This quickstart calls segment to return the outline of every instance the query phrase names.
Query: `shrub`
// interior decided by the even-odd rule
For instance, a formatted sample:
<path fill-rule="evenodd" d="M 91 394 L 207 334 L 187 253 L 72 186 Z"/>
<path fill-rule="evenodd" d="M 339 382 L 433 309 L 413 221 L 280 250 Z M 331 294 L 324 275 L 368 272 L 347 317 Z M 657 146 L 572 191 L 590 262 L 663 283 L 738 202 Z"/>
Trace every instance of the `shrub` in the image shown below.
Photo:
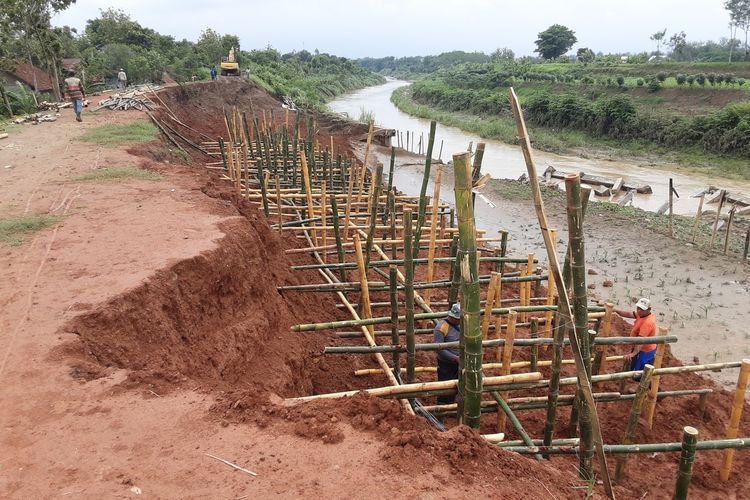
<path fill-rule="evenodd" d="M 706 82 L 706 75 L 705 75 L 702 73 L 695 75 L 695 82 L 702 86 L 705 86 Z"/>
<path fill-rule="evenodd" d="M 661 84 L 659 80 L 657 79 L 653 79 L 648 82 L 648 89 L 652 92 L 656 92 L 661 89 Z"/>
<path fill-rule="evenodd" d="M 657 80 L 662 83 L 667 79 L 667 74 L 664 72 L 659 72 L 656 76 Z"/>
<path fill-rule="evenodd" d="M 679 87 L 685 84 L 687 80 L 687 79 L 686 75 L 682 74 L 678 74 L 676 77 L 676 81 Z"/>
<path fill-rule="evenodd" d="M 744 78 L 738 78 L 737 81 L 737 83 L 740 87 L 744 85 L 746 81 Z"/>
<path fill-rule="evenodd" d="M 688 75 L 686 78 L 686 80 L 689 86 L 691 86 L 693 85 L 695 81 L 695 77 L 692 75 Z"/>
<path fill-rule="evenodd" d="M 616 80 L 618 85 L 621 87 L 625 85 L 624 84 L 625 81 L 623 76 L 618 76 Z"/>
<path fill-rule="evenodd" d="M 637 79 L 636 84 L 638 87 L 643 87 L 645 82 L 644 81 L 642 78 L 638 78 L 640 79 Z"/>
<path fill-rule="evenodd" d="M 711 86 L 714 86 L 716 82 L 716 75 L 713 73 L 709 73 L 706 77 L 707 81 L 709 82 Z"/>

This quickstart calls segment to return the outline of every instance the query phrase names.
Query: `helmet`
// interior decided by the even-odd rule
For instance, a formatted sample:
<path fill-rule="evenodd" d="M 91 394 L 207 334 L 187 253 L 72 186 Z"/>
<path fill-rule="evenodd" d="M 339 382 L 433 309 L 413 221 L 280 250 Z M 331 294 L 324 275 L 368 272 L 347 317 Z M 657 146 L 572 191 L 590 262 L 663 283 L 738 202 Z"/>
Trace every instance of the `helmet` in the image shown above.
<path fill-rule="evenodd" d="M 459 303 L 455 303 L 451 308 L 448 313 L 448 317 L 450 317 L 456 319 L 460 319 L 460 305 Z"/>

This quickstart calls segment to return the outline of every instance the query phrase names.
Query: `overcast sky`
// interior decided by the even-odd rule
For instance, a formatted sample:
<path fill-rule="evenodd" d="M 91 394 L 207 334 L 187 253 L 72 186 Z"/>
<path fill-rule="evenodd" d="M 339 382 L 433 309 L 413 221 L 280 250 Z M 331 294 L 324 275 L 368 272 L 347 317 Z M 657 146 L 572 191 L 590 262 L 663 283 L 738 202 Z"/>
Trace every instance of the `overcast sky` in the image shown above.
<path fill-rule="evenodd" d="M 483 51 L 488 53 L 499 47 L 509 47 L 518 55 L 532 55 L 537 33 L 556 23 L 565 25 L 576 33 L 578 42 L 574 48 L 588 47 L 597 52 L 635 52 L 655 50 L 648 36 L 667 27 L 667 38 L 674 32 L 685 31 L 689 40 L 717 40 L 728 35 L 728 17 L 721 0 L 533 0 L 508 2 L 484 0 L 256 0 L 78 0 L 75 4 L 55 18 L 54 23 L 84 29 L 86 20 L 99 16 L 99 10 L 111 7 L 122 9 L 141 24 L 179 39 L 196 40 L 202 30 L 209 27 L 220 32 L 237 34 L 245 51 L 270 45 L 282 52 L 305 49 L 320 51 L 353 58 L 436 54 L 450 50 Z"/>

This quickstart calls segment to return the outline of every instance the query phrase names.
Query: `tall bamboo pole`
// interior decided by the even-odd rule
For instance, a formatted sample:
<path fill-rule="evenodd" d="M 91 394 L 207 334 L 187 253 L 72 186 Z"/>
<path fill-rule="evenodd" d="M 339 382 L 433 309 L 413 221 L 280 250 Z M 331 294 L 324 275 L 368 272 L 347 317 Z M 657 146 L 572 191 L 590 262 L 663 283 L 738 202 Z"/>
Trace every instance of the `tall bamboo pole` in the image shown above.
<path fill-rule="evenodd" d="M 502 364 L 501 375 L 509 375 L 511 372 L 512 356 L 517 319 L 517 314 L 515 310 L 512 310 L 509 315 L 506 331 L 505 342 L 502 348 L 501 360 Z M 497 432 L 505 432 L 506 416 L 504 413 L 498 413 Z M 507 393 L 504 393 L 500 395 L 507 399 Z"/>
<path fill-rule="evenodd" d="M 370 213 L 369 230 L 367 236 L 366 246 L 365 265 L 366 269 L 369 268 L 371 257 L 371 253 L 375 236 L 375 231 L 377 220 L 377 214 L 379 206 L 379 202 L 382 186 L 382 181 L 383 167 L 382 163 L 378 162 L 376 168 L 376 172 L 373 187 L 373 193 L 369 207 Z"/>
<path fill-rule="evenodd" d="M 500 283 L 500 274 L 496 272 L 492 272 L 490 282 L 487 291 L 487 297 L 485 303 L 485 308 L 484 315 L 482 318 L 482 337 L 484 340 L 488 340 L 489 324 L 492 316 L 491 312 L 495 302 L 495 295 L 497 291 L 498 284 Z"/>
<path fill-rule="evenodd" d="M 305 152 L 301 150 L 300 153 L 300 159 L 303 175 L 303 180 L 305 188 L 307 200 L 307 209 L 308 217 L 311 219 L 315 218 L 314 206 L 310 182 L 310 177 Z M 315 245 L 318 245 L 317 232 L 313 225 L 311 232 L 312 239 Z"/>
<path fill-rule="evenodd" d="M 341 231 L 339 225 L 339 218 L 336 198 L 334 195 L 331 199 L 332 216 L 337 254 L 339 263 L 343 264 L 345 259 L 343 247 Z M 342 267 L 340 270 L 341 281 L 347 282 L 346 269 Z"/>
<path fill-rule="evenodd" d="M 538 363 L 538 353 L 539 349 L 537 345 L 531 347 L 531 354 L 530 358 L 529 371 L 533 372 L 537 371 Z M 538 318 L 531 318 L 530 331 L 530 338 L 534 339 L 538 338 Z"/>
<path fill-rule="evenodd" d="M 696 214 L 695 220 L 692 231 L 692 240 L 691 238 L 692 243 L 695 243 L 699 223 L 702 213 L 705 197 L 705 192 L 700 194 L 699 205 Z"/>
<path fill-rule="evenodd" d="M 728 251 L 730 235 L 731 235 L 731 228 L 736 211 L 736 206 L 733 206 L 730 210 L 728 219 L 726 227 L 725 239 L 723 249 L 723 255 L 727 255 Z"/>
<path fill-rule="evenodd" d="M 368 319 L 372 317 L 372 313 L 370 303 L 368 279 L 367 278 L 367 269 L 365 263 L 361 241 L 359 235 L 355 233 L 353 236 L 360 281 L 360 301 L 359 303 L 362 319 Z M 375 340 L 374 331 L 374 325 L 367 325 L 369 332 L 372 339 Z"/>
<path fill-rule="evenodd" d="M 515 91 L 511 88 L 509 92 L 509 98 L 515 117 L 521 147 L 527 167 L 527 173 L 532 189 L 534 204 L 548 256 L 550 264 L 550 271 L 553 276 L 560 295 L 560 306 L 562 310 L 562 322 L 568 322 L 572 320 L 573 314 L 556 254 L 550 238 L 549 229 L 537 173 L 530 142 L 520 106 Z M 606 492 L 610 498 L 614 498 L 612 487 L 603 447 L 603 443 L 598 416 L 595 409 L 593 396 L 580 347 L 575 339 L 576 334 L 571 335 L 572 350 L 576 361 L 577 375 L 582 387 L 583 395 L 592 411 L 592 429 L 594 442 L 599 452 L 600 471 Z"/>
<path fill-rule="evenodd" d="M 417 221 L 417 230 L 416 230 L 414 243 L 415 258 L 418 256 L 421 231 L 424 224 L 426 209 L 426 193 L 429 180 L 432 161 L 432 155 L 435 138 L 436 126 L 436 120 L 431 120 L 425 163 L 425 170 L 422 184 L 420 192 L 419 205 Z M 473 220 L 473 211 L 472 218 Z"/>
<path fill-rule="evenodd" d="M 733 402 L 731 415 L 726 434 L 727 439 L 736 438 L 738 433 L 739 425 L 743 409 L 748 381 L 750 377 L 750 359 L 743 359 L 738 380 Z M 726 450 L 724 454 L 724 459 L 720 474 L 722 481 L 728 481 L 732 466 L 734 450 Z"/>
<path fill-rule="evenodd" d="M 365 180 L 369 165 L 369 157 L 372 138 L 374 131 L 374 123 L 372 120 L 369 125 L 369 129 L 367 139 L 364 155 L 363 166 L 358 181 L 357 197 L 356 199 L 358 206 L 361 200 L 361 196 L 364 191 Z"/>
<path fill-rule="evenodd" d="M 606 373 L 607 349 L 607 345 L 602 345 L 597 352 L 595 356 L 594 365 L 592 369 L 593 374 L 599 374 Z M 610 303 L 605 303 L 605 315 L 602 321 L 602 328 L 601 337 L 609 337 L 611 334 L 612 323 L 614 308 L 614 304 Z"/>
<path fill-rule="evenodd" d="M 391 336 L 392 344 L 396 345 L 400 344 L 400 340 L 398 326 L 398 303 L 397 286 L 398 282 L 396 265 L 389 265 L 389 278 L 390 290 L 389 294 L 391 309 Z M 400 352 L 393 352 L 393 369 L 395 375 L 400 373 Z"/>
<path fill-rule="evenodd" d="M 726 191 L 721 189 L 719 202 L 710 240 L 709 247 L 710 251 L 713 249 L 716 236 L 718 228 L 718 224 L 721 217 L 721 211 L 725 202 L 726 198 Z"/>
<path fill-rule="evenodd" d="M 649 428 L 653 428 L 653 418 L 654 416 L 660 379 L 660 375 L 655 375 L 652 379 L 651 389 L 650 390 L 647 411 L 647 416 L 646 416 Z M 662 363 L 666 346 L 665 344 L 658 344 L 653 365 L 655 369 L 661 368 Z M 669 330 L 667 327 L 659 327 L 659 336 L 666 336 Z"/>
<path fill-rule="evenodd" d="M 459 235 L 459 244 L 457 259 L 460 263 L 462 302 L 460 331 L 464 347 L 461 352 L 462 364 L 462 371 L 459 375 L 464 382 L 458 386 L 465 391 L 461 394 L 463 402 L 463 423 L 474 428 L 479 428 L 481 413 L 482 379 L 482 334 L 480 326 L 480 288 L 478 278 L 478 266 L 474 209 L 471 197 L 472 182 L 468 152 L 453 155 L 454 167 L 454 177 L 455 205 L 458 213 Z M 431 125 L 431 136 L 428 148 L 428 162 L 431 155 L 434 138 L 434 121 Z"/>
<path fill-rule="evenodd" d="M 278 218 L 279 232 L 282 232 L 283 217 L 282 210 L 280 179 L 279 175 L 275 175 L 275 181 L 276 201 L 278 214 Z"/>
<path fill-rule="evenodd" d="M 647 364 L 644 368 L 638 388 L 632 405 L 626 430 L 622 444 L 626 445 L 633 444 L 638 423 L 644 400 L 648 392 L 649 386 L 654 368 L 653 366 Z M 614 480 L 618 483 L 621 481 L 628 458 L 628 454 L 624 454 L 617 457 L 616 462 L 616 467 Z"/>
<path fill-rule="evenodd" d="M 320 209 L 321 217 L 322 239 L 322 245 L 327 247 L 327 219 L 328 217 L 326 192 L 327 188 L 327 184 L 325 180 L 322 180 L 320 187 L 321 192 L 320 195 Z M 327 252 L 323 252 L 321 257 L 324 263 L 326 262 L 326 258 Z M 369 252 L 367 253 L 368 257 L 369 257 Z"/>
<path fill-rule="evenodd" d="M 440 202 L 440 193 L 443 169 L 442 164 L 438 164 L 434 187 L 433 200 L 433 205 L 431 215 L 431 221 L 428 251 L 428 257 L 426 282 L 431 283 L 433 279 L 434 273 L 435 244 L 437 225 L 437 218 Z M 429 288 L 423 295 L 425 301 L 429 306 L 431 292 Z"/>
<path fill-rule="evenodd" d="M 674 495 L 673 500 L 686 500 L 688 496 L 688 492 L 692 474 L 692 469 L 695 457 L 698 435 L 698 430 L 687 425 L 683 430 L 682 450 L 680 460 Z"/>
<path fill-rule="evenodd" d="M 411 247 L 413 239 L 412 232 L 412 215 L 411 210 L 405 210 L 403 215 L 404 219 L 404 255 L 405 279 L 404 283 L 405 287 L 404 291 L 406 316 L 407 376 L 407 383 L 413 383 L 415 379 L 415 346 L 416 342 L 415 338 L 414 301 L 414 290 L 413 286 L 414 272 L 414 265 L 412 261 L 412 256 Z"/>
<path fill-rule="evenodd" d="M 545 330 L 543 336 L 548 338 L 552 337 L 552 319 L 553 315 L 552 311 L 545 312 Z M 547 285 L 547 305 L 554 305 L 555 289 L 555 284 L 554 280 L 548 280 Z M 553 229 L 550 229 L 550 238 L 556 253 L 557 234 L 557 230 Z"/>

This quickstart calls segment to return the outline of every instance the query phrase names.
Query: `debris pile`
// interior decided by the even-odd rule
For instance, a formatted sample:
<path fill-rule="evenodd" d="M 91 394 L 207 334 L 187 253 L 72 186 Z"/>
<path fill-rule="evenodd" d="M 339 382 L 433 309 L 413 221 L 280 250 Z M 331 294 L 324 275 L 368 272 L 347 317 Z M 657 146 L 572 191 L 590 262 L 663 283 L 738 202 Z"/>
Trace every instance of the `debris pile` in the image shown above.
<path fill-rule="evenodd" d="M 26 123 L 37 124 L 41 122 L 53 122 L 57 120 L 57 114 L 52 114 L 39 112 L 21 116 L 14 119 L 13 122 L 16 124 L 22 124 Z"/>
<path fill-rule="evenodd" d="M 124 92 L 113 94 L 110 98 L 100 101 L 98 106 L 91 111 L 95 111 L 105 108 L 112 110 L 124 110 L 134 109 L 142 111 L 147 110 L 153 110 L 156 106 L 147 95 L 148 92 L 153 93 L 161 87 L 156 87 L 149 85 L 144 85 L 140 86 L 135 86 Z"/>

